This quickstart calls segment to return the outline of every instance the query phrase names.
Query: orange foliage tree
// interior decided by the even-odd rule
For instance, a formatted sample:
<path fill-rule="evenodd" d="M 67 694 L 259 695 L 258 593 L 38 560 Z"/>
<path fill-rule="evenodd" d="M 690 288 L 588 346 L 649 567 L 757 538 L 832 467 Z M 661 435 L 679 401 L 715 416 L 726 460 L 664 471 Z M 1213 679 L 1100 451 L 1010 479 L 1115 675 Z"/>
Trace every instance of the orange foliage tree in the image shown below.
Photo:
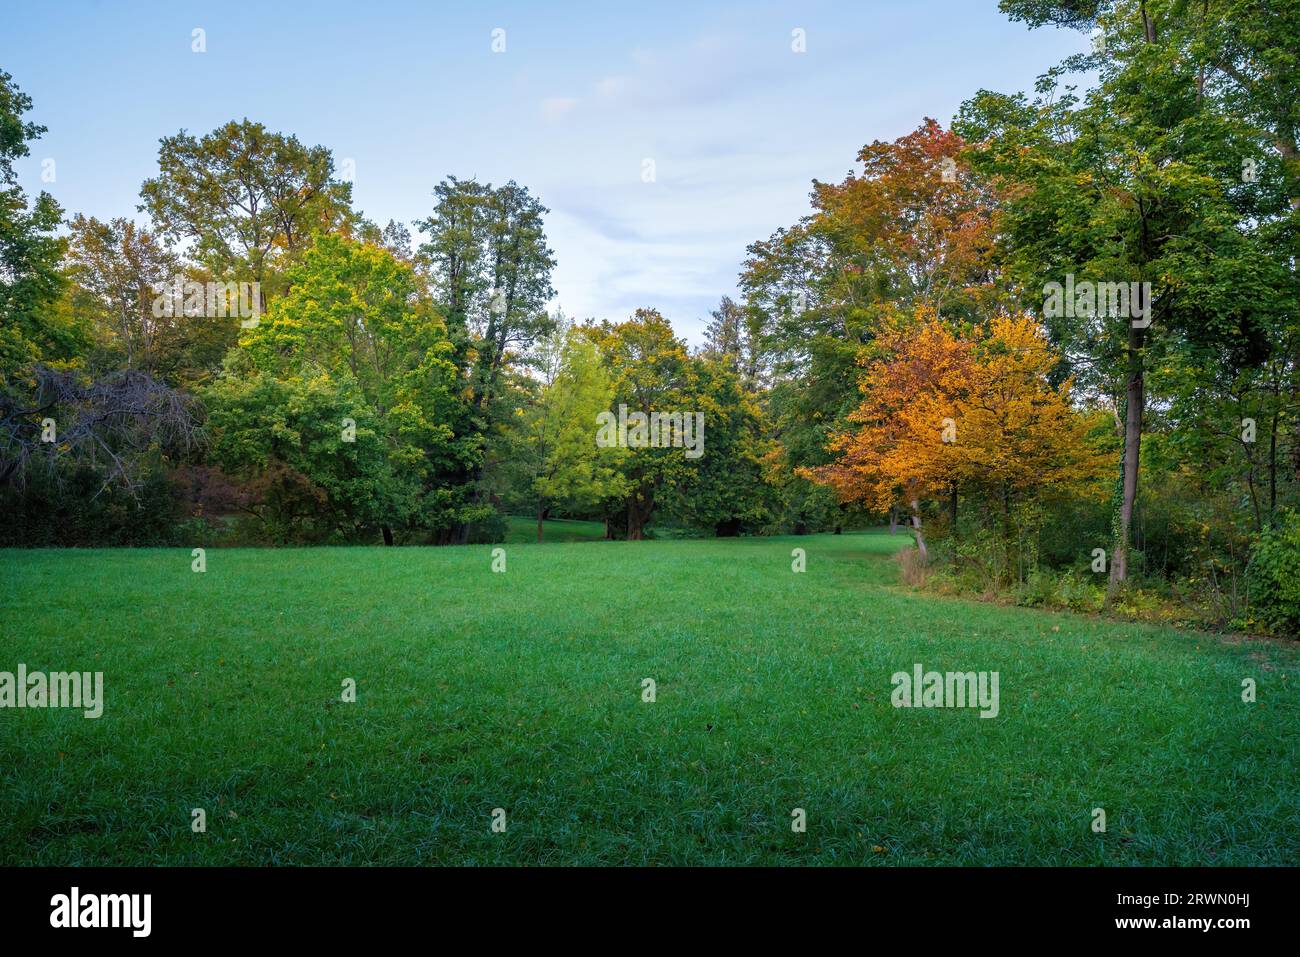
<path fill-rule="evenodd" d="M 923 559 L 926 549 L 921 529 L 921 501 L 960 489 L 974 491 L 1008 511 L 1011 501 L 1054 496 L 1104 496 L 1114 457 L 1092 445 L 1088 418 L 1070 402 L 1071 381 L 1053 387 L 1049 377 L 1058 360 L 1038 323 L 1026 316 L 1000 316 L 973 332 L 955 332 L 932 311 L 921 307 L 911 321 L 888 323 L 881 331 L 860 383 L 865 398 L 849 416 L 851 427 L 834 435 L 829 448 L 837 456 L 831 464 L 803 471 L 806 476 L 834 488 L 841 499 L 883 511 L 901 507 L 910 513 Z"/>

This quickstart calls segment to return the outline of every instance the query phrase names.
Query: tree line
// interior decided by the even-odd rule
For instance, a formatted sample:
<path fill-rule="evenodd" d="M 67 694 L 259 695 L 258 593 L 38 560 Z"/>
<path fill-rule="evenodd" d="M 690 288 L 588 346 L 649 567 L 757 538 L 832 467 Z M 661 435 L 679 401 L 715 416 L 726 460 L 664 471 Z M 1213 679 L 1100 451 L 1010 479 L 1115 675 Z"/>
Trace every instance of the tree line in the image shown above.
<path fill-rule="evenodd" d="M 1300 7 L 1298 0 L 1002 0 L 1013 20 L 1090 30 L 1094 47 L 1049 69 L 1032 93 L 974 92 L 948 127 L 926 118 L 907 136 L 867 144 L 842 182 L 812 182 L 810 214 L 749 246 L 734 298 L 723 296 L 695 350 L 651 304 L 626 317 L 573 320 L 547 308 L 555 295 L 543 204 L 527 187 L 447 177 L 435 187 L 418 245 L 404 224 L 367 221 L 328 151 L 244 118 L 198 137 L 182 131 L 160 141 L 157 172 L 139 190 L 147 222 L 66 215 L 47 193 L 27 202 L 11 166 L 43 130 L 22 119 L 32 103 L 6 73 L 1 80 L 0 479 L 8 544 L 364 542 L 449 544 L 501 540 L 507 516 L 570 517 L 602 519 L 609 535 L 807 533 L 887 521 L 910 528 L 909 579 L 936 587 L 1009 594 L 1024 602 L 1180 614 L 1197 620 L 1289 631 L 1300 623 L 1300 455 L 1298 302 Z M 595 442 L 598 417 L 616 409 L 703 416 L 703 452 Z M 167 284 L 194 290 L 196 307 L 157 308 Z"/>

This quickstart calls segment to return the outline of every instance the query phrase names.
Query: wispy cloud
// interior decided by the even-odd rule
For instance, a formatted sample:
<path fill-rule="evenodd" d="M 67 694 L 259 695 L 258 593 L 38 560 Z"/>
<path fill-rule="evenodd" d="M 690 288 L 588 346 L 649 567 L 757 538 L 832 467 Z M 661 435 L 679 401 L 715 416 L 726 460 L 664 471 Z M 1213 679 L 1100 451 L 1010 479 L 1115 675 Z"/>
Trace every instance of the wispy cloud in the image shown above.
<path fill-rule="evenodd" d="M 828 0 L 664 0 L 646 9 L 590 4 L 580 12 L 531 4 L 510 5 L 508 52 L 493 53 L 483 15 L 470 7 L 400 0 L 402 30 L 391 17 L 302 19 L 288 6 L 266 4 L 260 30 L 247 32 L 234 5 L 211 5 L 205 16 L 210 51 L 202 57 L 190 52 L 190 24 L 159 0 L 140 0 L 160 15 L 123 19 L 105 5 L 80 5 L 75 17 L 57 12 L 57 5 L 18 4 L 6 20 L 5 67 L 36 100 L 34 119 L 51 129 L 17 170 L 39 190 L 42 157 L 58 157 L 59 183 L 48 186 L 68 210 L 107 217 L 134 213 L 140 182 L 156 172 L 158 138 L 184 127 L 198 133 L 244 115 L 357 160 L 356 203 L 374 221 L 411 221 L 429 214 L 433 185 L 448 174 L 524 184 L 551 209 L 546 229 L 558 263 L 554 281 L 562 305 L 576 315 L 618 319 L 642 304 L 659 306 L 682 334 L 695 339 L 721 294 L 733 294 L 747 245 L 807 213 L 811 180 L 841 180 L 863 143 L 905 135 L 928 114 L 945 120 L 977 89 L 1025 90 L 1045 67 L 1087 47 L 1087 38 L 1069 31 L 1031 31 L 1007 19 L 992 1 L 944 0 L 865 4 Z M 321 96 L 318 64 L 335 63 L 328 96 Z M 137 105 L 106 126 L 101 115 L 128 99 Z M 790 47 L 795 28 L 806 30 L 806 53 Z M 643 160 L 655 160 L 655 182 L 643 182 Z M 243 58 L 264 64 L 258 73 L 237 68 Z M 438 37 L 437 58 L 429 57 L 429 37 Z"/>
<path fill-rule="evenodd" d="M 578 99 L 573 97 L 552 97 L 541 100 L 540 108 L 543 118 L 549 122 L 555 122 L 572 112 L 578 104 Z"/>

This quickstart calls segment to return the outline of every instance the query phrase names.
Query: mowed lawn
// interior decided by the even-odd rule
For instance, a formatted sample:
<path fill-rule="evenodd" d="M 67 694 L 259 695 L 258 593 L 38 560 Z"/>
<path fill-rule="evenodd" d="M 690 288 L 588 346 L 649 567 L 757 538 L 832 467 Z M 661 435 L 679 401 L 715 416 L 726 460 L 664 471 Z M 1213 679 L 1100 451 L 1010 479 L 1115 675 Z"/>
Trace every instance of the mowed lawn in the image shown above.
<path fill-rule="evenodd" d="M 600 522 L 569 520 L 547 520 L 544 524 L 544 541 L 553 543 L 602 540 L 605 536 L 604 524 Z M 537 542 L 537 524 L 535 519 L 516 516 L 512 516 L 507 519 L 506 537 L 504 544 L 530 544 Z"/>
<path fill-rule="evenodd" d="M 772 539 L 506 544 L 506 572 L 493 573 L 491 547 L 208 550 L 206 573 L 192 573 L 189 550 L 0 551 L 0 669 L 104 671 L 106 706 L 98 721 L 60 710 L 0 710 L 0 864 L 1110 864 L 1246 865 L 1296 863 L 1300 856 L 1300 699 L 1294 647 L 928 597 L 899 588 L 892 554 L 904 538 L 871 533 Z M 920 662 L 926 669 L 1000 672 L 1000 716 L 982 720 L 975 710 L 891 708 L 891 675 Z M 807 550 L 807 573 L 791 573 L 791 549 Z M 191 809 L 206 808 L 207 833 L 191 832 Z M 792 808 L 806 809 L 807 833 L 791 831 Z M 1258 681 L 1258 703 L 1242 703 L 1245 677 Z M 493 808 L 506 809 L 506 832 L 492 833 Z M 357 702 L 339 700 L 346 678 L 357 681 Z M 657 701 L 642 702 L 642 679 L 656 680 Z M 1106 833 L 1090 829 L 1096 807 L 1107 811 Z"/>

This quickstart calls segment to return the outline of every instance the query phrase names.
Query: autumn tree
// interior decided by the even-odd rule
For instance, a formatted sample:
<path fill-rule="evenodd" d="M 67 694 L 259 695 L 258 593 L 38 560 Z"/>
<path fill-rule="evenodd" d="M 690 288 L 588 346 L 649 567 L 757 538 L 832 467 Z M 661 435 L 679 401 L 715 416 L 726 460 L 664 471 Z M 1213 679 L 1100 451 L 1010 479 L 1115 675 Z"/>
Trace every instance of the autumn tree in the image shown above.
<path fill-rule="evenodd" d="M 1012 499 L 1097 494 L 1109 459 L 1090 442 L 1088 421 L 1070 404 L 1070 381 L 1054 386 L 1050 377 L 1057 360 L 1040 326 L 1027 316 L 998 316 L 985 327 L 960 333 L 923 307 L 912 320 L 883 327 L 861 381 L 862 401 L 849 417 L 850 427 L 836 434 L 830 445 L 835 460 L 805 474 L 835 489 L 841 498 L 883 512 L 899 506 L 910 515 L 923 558 L 927 552 L 922 526 L 922 502 L 964 488 L 1008 513 Z"/>
<path fill-rule="evenodd" d="M 970 175 L 964 157 L 965 140 L 928 118 L 917 130 L 892 142 L 875 141 L 863 147 L 857 158 L 862 167 L 839 183 L 813 182 L 813 214 L 751 247 L 740 282 L 747 313 L 756 313 L 773 369 L 771 411 L 784 456 L 796 469 L 826 464 L 828 437 L 843 426 L 857 403 L 858 360 L 880 327 L 896 310 L 908 313 L 921 304 L 946 315 L 973 317 L 987 311 L 1000 296 L 994 283 L 993 226 L 995 199 L 986 183 Z M 793 519 L 798 527 L 821 506 L 820 495 L 789 488 L 796 510 Z"/>

